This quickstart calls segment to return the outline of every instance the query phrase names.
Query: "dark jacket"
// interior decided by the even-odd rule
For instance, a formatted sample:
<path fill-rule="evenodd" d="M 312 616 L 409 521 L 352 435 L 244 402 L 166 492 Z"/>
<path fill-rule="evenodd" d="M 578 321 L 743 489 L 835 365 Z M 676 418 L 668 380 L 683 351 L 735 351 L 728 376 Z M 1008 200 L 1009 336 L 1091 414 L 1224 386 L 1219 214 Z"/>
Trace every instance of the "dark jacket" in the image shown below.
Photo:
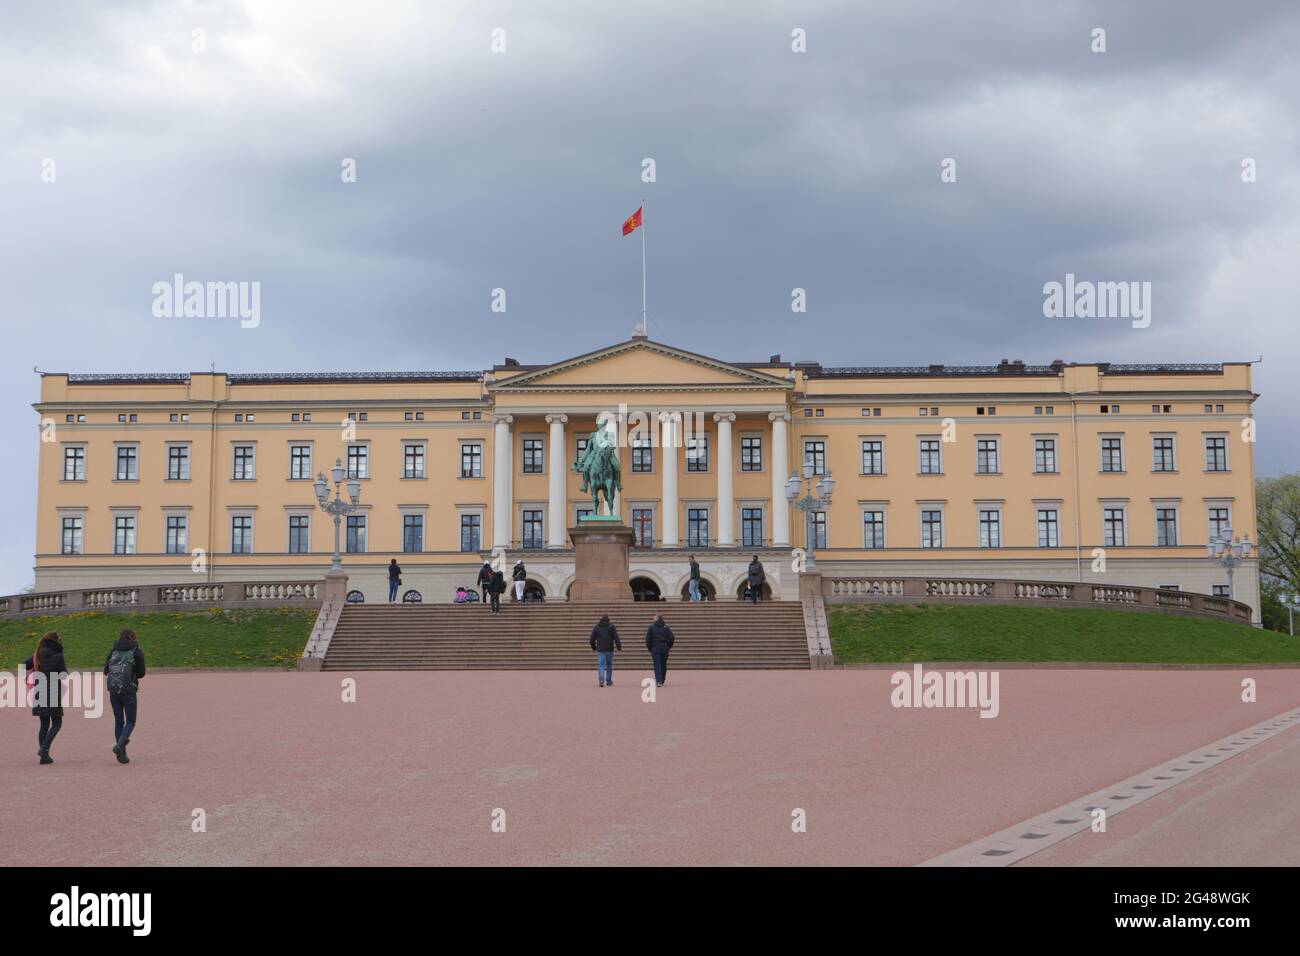
<path fill-rule="evenodd" d="M 595 651 L 606 652 L 616 649 L 622 651 L 621 642 L 616 627 L 605 619 L 595 625 L 591 633 L 590 642 L 591 649 Z"/>
<path fill-rule="evenodd" d="M 518 564 L 514 566 L 512 573 L 512 580 L 517 581 L 525 581 L 527 577 L 526 567 L 522 564 Z"/>
<path fill-rule="evenodd" d="M 109 672 L 109 664 L 113 651 L 123 651 L 134 650 L 134 680 L 130 693 L 134 693 L 138 688 L 139 679 L 145 675 L 146 671 L 144 656 L 137 642 L 120 639 L 115 641 L 112 649 L 106 657 L 103 673 L 106 677 Z"/>
<path fill-rule="evenodd" d="M 649 627 L 646 634 L 646 646 L 648 651 L 668 651 L 674 644 L 675 638 L 671 629 L 668 625 L 660 620 L 656 620 Z"/>
<path fill-rule="evenodd" d="M 760 588 L 765 581 L 765 572 L 761 564 L 756 561 L 752 561 L 748 567 L 748 582 L 751 588 Z"/>
<path fill-rule="evenodd" d="M 390 563 L 388 567 L 388 575 L 390 582 L 395 581 L 399 581 L 401 574 L 401 569 L 398 565 Z"/>
<path fill-rule="evenodd" d="M 690 580 L 699 581 L 700 579 L 700 568 L 698 562 L 693 559 L 690 563 Z"/>
<path fill-rule="evenodd" d="M 494 573 L 490 563 L 485 562 L 483 566 L 481 567 L 476 580 L 477 585 L 482 586 L 490 584 Z"/>
<path fill-rule="evenodd" d="M 493 573 L 491 581 L 488 586 L 489 593 L 494 594 L 501 594 L 505 592 L 506 588 L 504 573 L 498 570 Z"/>
<path fill-rule="evenodd" d="M 47 676 L 38 679 L 38 683 L 34 689 L 43 706 L 33 706 L 32 711 L 33 715 L 38 717 L 63 716 L 63 709 L 61 699 L 61 681 L 57 678 L 67 670 L 63 648 L 61 644 L 51 641 L 40 644 L 37 660 L 38 667 L 34 669 Z M 29 668 L 32 662 L 28 660 Z"/>

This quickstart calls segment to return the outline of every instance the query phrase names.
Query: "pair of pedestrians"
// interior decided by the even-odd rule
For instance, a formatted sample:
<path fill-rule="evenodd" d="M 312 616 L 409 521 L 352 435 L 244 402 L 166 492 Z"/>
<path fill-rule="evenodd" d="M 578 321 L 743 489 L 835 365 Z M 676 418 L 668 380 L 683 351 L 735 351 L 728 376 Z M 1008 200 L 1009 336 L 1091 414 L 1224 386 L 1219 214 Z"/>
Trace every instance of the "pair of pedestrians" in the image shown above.
<path fill-rule="evenodd" d="M 68 670 L 63 645 L 58 632 L 50 631 L 42 637 L 32 658 L 27 684 L 31 696 L 32 712 L 39 720 L 38 739 L 38 758 L 41 765 L 54 763 L 49 751 L 62 726 L 63 714 L 61 683 Z M 136 723 L 139 680 L 146 672 L 145 660 L 134 631 L 124 628 L 107 655 L 103 670 L 114 717 L 114 744 L 112 751 L 120 763 L 129 763 L 127 748 Z"/>
<path fill-rule="evenodd" d="M 617 630 L 606 614 L 601 617 L 591 632 L 590 647 L 597 655 L 598 687 L 612 686 L 612 668 L 614 652 L 623 650 Z M 647 630 L 645 642 L 647 650 L 651 655 L 654 670 L 656 686 L 661 687 L 665 684 L 669 653 L 675 641 L 674 634 L 661 615 L 656 615 Z"/>

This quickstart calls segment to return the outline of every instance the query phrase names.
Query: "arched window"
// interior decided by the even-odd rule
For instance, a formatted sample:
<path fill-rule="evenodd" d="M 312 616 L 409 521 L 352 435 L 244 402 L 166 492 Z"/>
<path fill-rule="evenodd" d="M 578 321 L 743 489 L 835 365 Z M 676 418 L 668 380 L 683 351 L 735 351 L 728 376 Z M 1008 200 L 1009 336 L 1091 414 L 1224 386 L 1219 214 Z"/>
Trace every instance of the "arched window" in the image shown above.
<path fill-rule="evenodd" d="M 402 596 L 402 603 L 406 603 L 417 604 L 422 603 L 422 596 L 420 592 L 414 589 L 408 589 Z"/>

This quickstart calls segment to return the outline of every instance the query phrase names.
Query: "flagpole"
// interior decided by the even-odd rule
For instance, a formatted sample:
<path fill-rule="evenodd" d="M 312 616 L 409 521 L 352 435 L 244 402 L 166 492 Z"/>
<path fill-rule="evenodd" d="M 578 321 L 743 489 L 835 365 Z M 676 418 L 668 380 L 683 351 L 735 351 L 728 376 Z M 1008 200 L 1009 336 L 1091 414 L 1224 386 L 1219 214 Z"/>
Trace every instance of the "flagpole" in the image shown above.
<path fill-rule="evenodd" d="M 641 331 L 642 335 L 648 336 L 648 331 L 646 321 L 646 247 L 645 200 L 643 197 L 642 204 L 642 220 L 641 224 L 642 240 L 643 294 Z"/>

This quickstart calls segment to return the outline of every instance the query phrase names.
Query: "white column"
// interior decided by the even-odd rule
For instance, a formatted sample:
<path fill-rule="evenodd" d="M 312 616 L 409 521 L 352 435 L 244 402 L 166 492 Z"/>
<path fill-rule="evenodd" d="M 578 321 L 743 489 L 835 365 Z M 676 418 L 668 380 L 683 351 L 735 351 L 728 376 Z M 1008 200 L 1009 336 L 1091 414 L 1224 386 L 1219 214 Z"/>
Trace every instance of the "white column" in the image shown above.
<path fill-rule="evenodd" d="M 718 515 L 717 520 L 717 543 L 719 547 L 731 547 L 735 545 L 734 530 L 734 496 L 732 434 L 732 424 L 735 419 L 735 413 L 717 413 L 712 417 L 717 424 L 717 445 L 716 454 Z"/>
<path fill-rule="evenodd" d="M 563 549 L 566 545 L 567 534 L 566 495 L 567 480 L 565 432 L 566 414 L 548 414 L 545 419 L 550 426 L 549 438 L 548 487 L 548 548 Z"/>
<path fill-rule="evenodd" d="M 493 547 L 510 548 L 513 520 L 513 501 L 512 488 L 513 468 L 512 461 L 513 441 L 511 427 L 513 415 L 497 415 L 494 419 L 493 494 Z"/>
<path fill-rule="evenodd" d="M 678 485 L 678 456 L 677 452 L 678 436 L 676 425 L 681 415 L 660 412 L 662 427 L 661 450 L 662 484 L 661 517 L 661 542 L 663 547 L 674 548 L 679 546 L 679 529 L 678 516 L 679 508 Z"/>
<path fill-rule="evenodd" d="M 790 475 L 788 452 L 788 412 L 769 413 L 769 419 L 772 424 L 772 443 L 771 464 L 772 486 L 772 528 L 773 546 L 778 547 L 786 547 L 790 546 L 789 507 L 785 495 L 785 484 Z"/>

